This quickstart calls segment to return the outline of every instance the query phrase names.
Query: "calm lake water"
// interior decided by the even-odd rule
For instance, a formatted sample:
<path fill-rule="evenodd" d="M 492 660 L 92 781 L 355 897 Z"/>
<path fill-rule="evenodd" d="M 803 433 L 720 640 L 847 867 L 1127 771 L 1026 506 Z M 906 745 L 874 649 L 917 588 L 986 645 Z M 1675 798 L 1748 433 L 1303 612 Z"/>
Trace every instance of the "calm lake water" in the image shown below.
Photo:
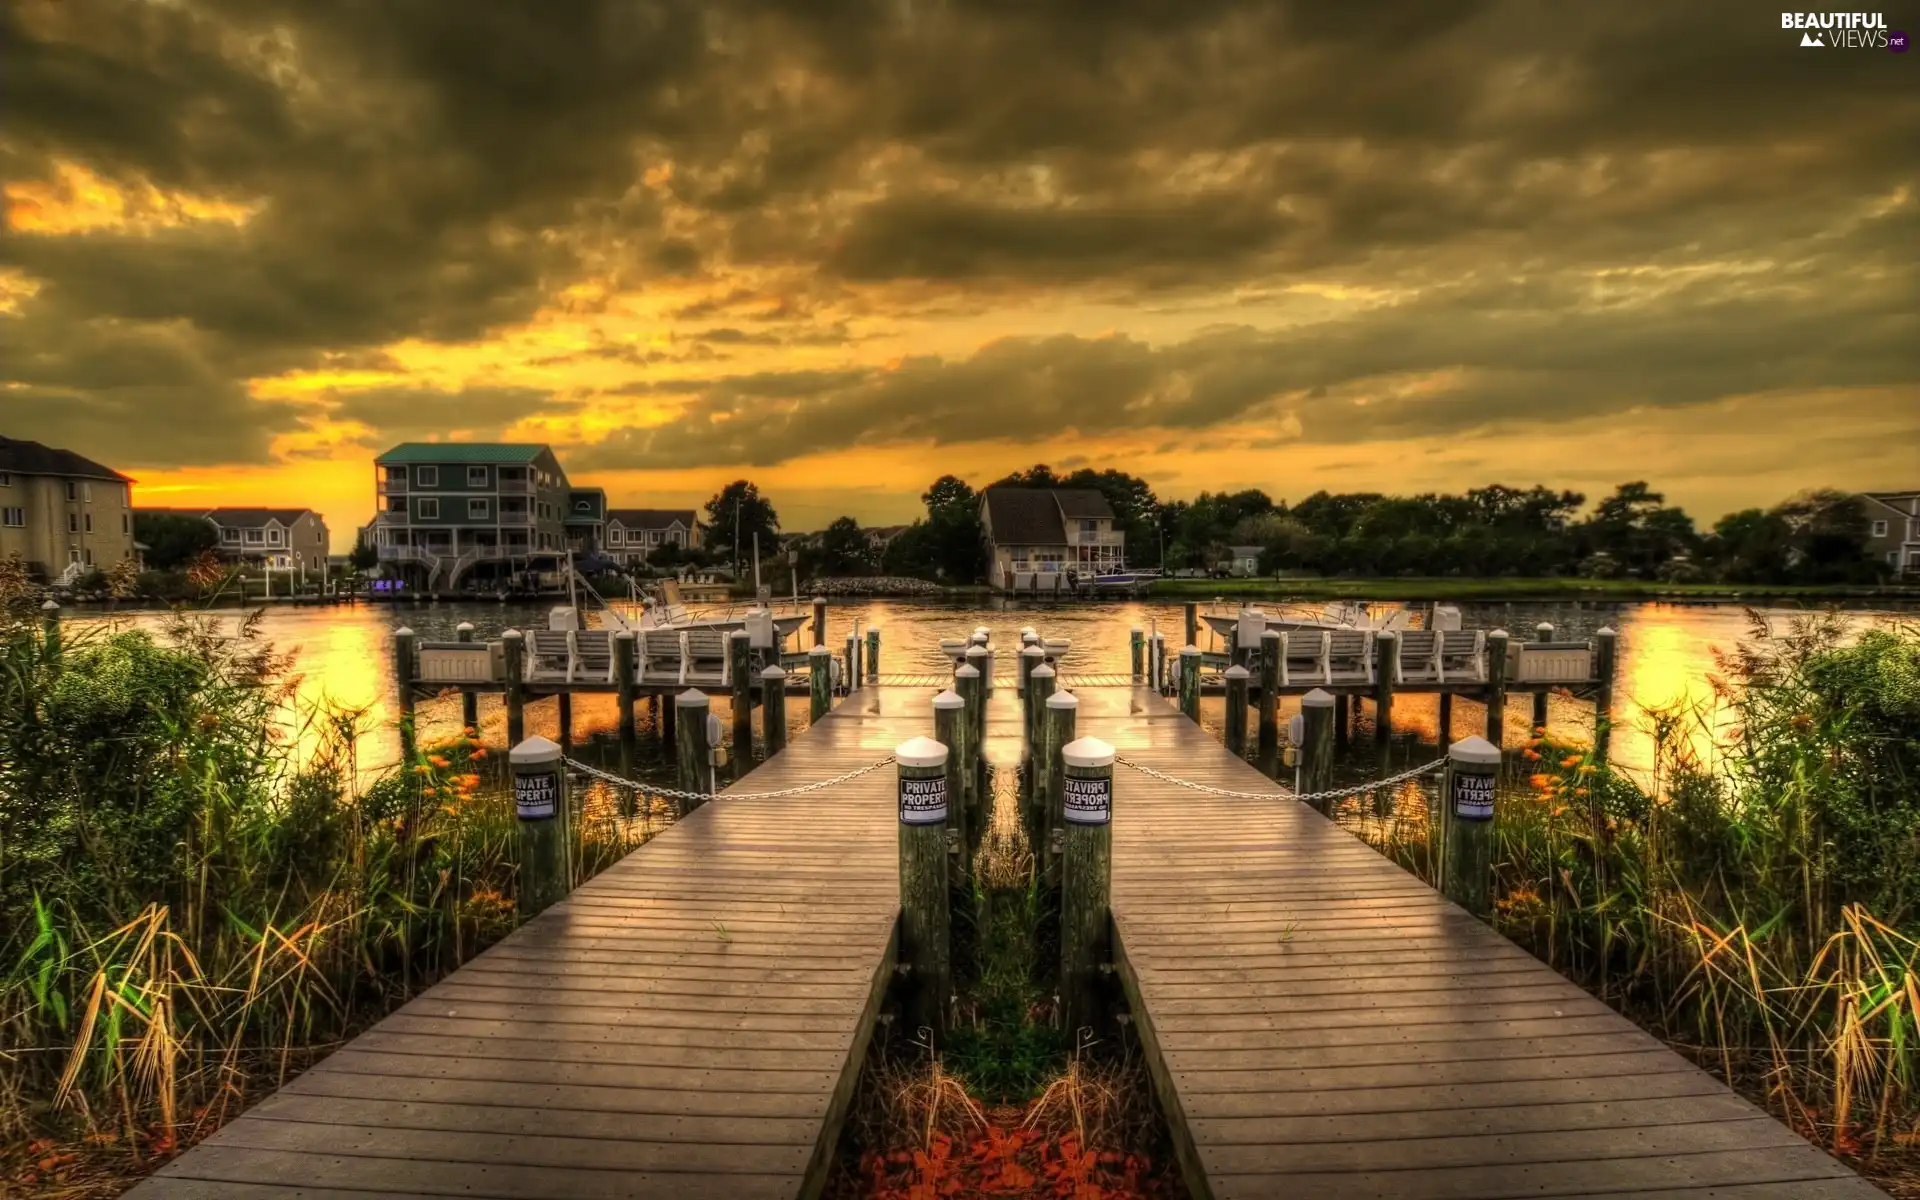
<path fill-rule="evenodd" d="M 1542 620 L 1554 624 L 1558 638 L 1584 639 L 1604 625 L 1618 629 L 1620 654 L 1613 756 L 1617 763 L 1639 773 L 1651 765 L 1652 745 L 1644 729 L 1644 708 L 1711 701 L 1715 652 L 1730 649 L 1749 634 L 1748 609 L 1734 605 L 1564 602 L 1459 604 L 1465 628 L 1507 628 L 1520 641 Z M 299 708 L 308 712 L 328 705 L 362 710 L 371 735 L 362 750 L 362 762 L 391 763 L 398 750 L 391 724 L 398 702 L 392 671 L 391 631 L 406 624 L 424 640 L 453 640 L 458 623 L 471 622 L 482 640 L 509 628 L 544 628 L 547 606 L 443 602 L 322 608 L 272 607 L 261 622 L 262 637 L 297 658 Z M 888 672 L 939 672 L 946 667 L 938 642 L 984 625 L 992 629 L 996 646 L 1016 645 L 1022 625 L 1073 641 L 1068 668 L 1080 672 L 1127 672 L 1130 627 L 1154 624 L 1177 646 L 1184 618 L 1178 602 L 949 605 L 887 600 L 845 601 L 829 607 L 829 644 L 838 654 L 854 625 L 882 627 L 882 666 Z M 1386 765 L 1393 769 L 1437 756 L 1437 704 L 1434 697 L 1408 694 L 1395 697 L 1395 739 Z M 585 754 L 611 759 L 616 713 L 612 695 L 576 697 L 573 736 Z M 458 731 L 460 716 L 457 698 L 422 701 L 418 717 L 425 739 Z M 1549 720 L 1554 727 L 1591 736 L 1593 715 L 1590 703 L 1552 697 Z M 670 773 L 670 749 L 661 745 L 647 703 L 639 710 L 647 774 Z M 1341 775 L 1358 779 L 1379 768 L 1364 716 Z M 482 737 L 492 746 L 505 745 L 505 710 L 497 697 L 481 698 Z M 1484 706 L 1462 697 L 1454 705 L 1454 737 L 1478 733 L 1484 728 Z M 557 738 L 555 702 L 547 700 L 528 706 L 528 731 Z M 1528 738 L 1530 697 L 1515 697 L 1506 724 L 1509 746 Z M 1848 614 L 1855 627 L 1916 620 L 1916 612 L 1861 608 Z M 1218 733 L 1223 720 L 1223 700 L 1206 700 L 1202 721 Z M 1800 609 L 1768 608 L 1761 613 L 1783 627 Z M 113 619 L 154 626 L 159 616 L 141 612 Z M 796 729 L 806 723 L 806 704 L 788 704 Z M 1282 697 L 1282 720 L 1297 710 L 1297 699 Z M 217 618 L 230 629 L 238 616 L 228 611 Z M 728 702 L 716 697 L 715 711 L 724 715 Z M 75 618 L 91 624 L 107 618 Z"/>

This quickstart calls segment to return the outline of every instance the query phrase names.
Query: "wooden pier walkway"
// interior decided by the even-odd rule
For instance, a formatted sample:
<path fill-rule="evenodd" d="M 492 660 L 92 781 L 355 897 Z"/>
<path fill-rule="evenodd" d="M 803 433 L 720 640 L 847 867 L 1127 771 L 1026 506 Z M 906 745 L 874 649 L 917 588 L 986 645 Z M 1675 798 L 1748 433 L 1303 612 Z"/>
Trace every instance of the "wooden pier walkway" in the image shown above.
<path fill-rule="evenodd" d="M 140 1200 L 298 1196 L 366 1200 L 369 1196 L 787 1198 L 818 1191 L 892 965 L 897 898 L 895 772 L 885 767 L 833 788 L 779 800 L 716 799 L 698 809 L 131 1191 Z M 882 716 L 873 690 L 854 694 L 732 790 L 766 792 L 830 777 L 881 758 L 926 726 L 924 714 Z"/>
<path fill-rule="evenodd" d="M 1111 897 L 1120 972 L 1192 1190 L 1200 1197 L 1455 1198 L 1615 1196 L 1808 1200 L 1866 1200 L 1883 1194 L 1640 1029 L 1305 805 L 1216 797 L 1156 780 L 1116 767 Z M 1197 782 L 1239 791 L 1262 791 L 1272 784 L 1150 690 L 1136 688 L 1128 716 L 1083 716 L 1079 729 L 1112 742 L 1124 758 Z"/>
<path fill-rule="evenodd" d="M 1879 1191 L 1309 808 L 1292 801 L 1231 799 L 1181 788 L 1117 766 L 1111 860 L 1116 962 L 1189 1185 L 1203 1198 L 1741 1197 L 1756 1200 L 1868 1200 Z M 885 767 L 833 789 L 785 799 L 720 798 L 702 807 L 133 1190 L 139 1200 L 300 1196 L 353 1200 L 375 1196 L 784 1198 L 818 1193 L 894 962 L 898 890 L 895 772 Z M 756 793 L 826 778 L 874 761 L 931 727 L 930 699 L 945 678 L 897 674 L 856 692 L 733 790 Z M 1261 792 L 1273 785 L 1152 690 L 1112 676 L 1079 676 L 1079 733 L 1112 742 L 1123 758 L 1204 784 Z M 989 704 L 990 757 L 1004 766 L 1018 757 L 1018 699 L 1004 680 Z"/>

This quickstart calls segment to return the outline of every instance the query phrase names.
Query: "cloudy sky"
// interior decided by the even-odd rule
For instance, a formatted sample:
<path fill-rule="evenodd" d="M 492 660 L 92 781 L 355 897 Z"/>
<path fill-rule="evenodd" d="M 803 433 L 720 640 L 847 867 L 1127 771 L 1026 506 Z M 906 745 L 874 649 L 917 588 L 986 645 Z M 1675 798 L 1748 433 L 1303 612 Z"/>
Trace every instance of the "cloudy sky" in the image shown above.
<path fill-rule="evenodd" d="M 696 503 L 742 472 L 771 492 L 788 528 L 910 519 L 927 482 L 949 470 L 979 482 L 1026 463 L 1119 465 L 1148 477 L 1164 498 L 1253 485 L 1292 499 L 1318 489 L 1423 490 L 1540 482 L 1596 493 L 1643 476 L 1703 518 L 1814 486 L 1920 487 L 1920 54 L 1800 47 L 1775 10 L 1750 3 L 1127 0 L 8 0 L 0 6 L 0 433 L 71 447 L 136 475 L 147 503 L 308 503 L 326 512 L 342 544 L 372 509 L 370 455 L 405 438 L 512 439 L 554 443 L 573 476 L 628 504 Z M 1920 31 L 1912 6 L 1886 23 Z"/>

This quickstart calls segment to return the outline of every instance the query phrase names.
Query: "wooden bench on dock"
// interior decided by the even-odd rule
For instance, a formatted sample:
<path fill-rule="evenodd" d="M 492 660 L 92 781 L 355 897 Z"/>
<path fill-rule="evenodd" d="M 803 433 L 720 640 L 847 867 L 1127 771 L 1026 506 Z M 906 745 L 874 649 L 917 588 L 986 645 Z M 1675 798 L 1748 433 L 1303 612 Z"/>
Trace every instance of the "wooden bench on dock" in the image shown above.
<path fill-rule="evenodd" d="M 1369 630 L 1287 630 L 1281 634 L 1281 686 L 1309 685 L 1370 684 L 1374 681 L 1373 635 Z"/>

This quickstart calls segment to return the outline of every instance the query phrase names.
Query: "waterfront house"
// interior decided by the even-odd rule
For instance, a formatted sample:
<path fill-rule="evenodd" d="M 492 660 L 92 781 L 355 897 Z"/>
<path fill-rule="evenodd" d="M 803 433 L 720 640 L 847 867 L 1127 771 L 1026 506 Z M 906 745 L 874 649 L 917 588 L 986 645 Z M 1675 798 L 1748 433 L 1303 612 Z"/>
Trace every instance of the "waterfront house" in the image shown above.
<path fill-rule="evenodd" d="M 219 555 L 228 560 L 278 570 L 324 574 L 331 536 L 322 515 L 308 508 L 221 507 L 217 508 L 158 508 L 141 506 L 137 513 L 161 513 L 205 519 L 215 530 Z"/>
<path fill-rule="evenodd" d="M 1041 591 L 1052 587 L 1060 575 L 1068 573 L 1082 579 L 1120 570 L 1124 564 L 1124 533 L 1114 528 L 1114 512 L 1105 497 L 1095 489 L 1041 489 L 998 487 L 988 489 L 980 499 L 981 520 L 989 551 L 989 581 L 995 588 L 1012 589 L 1038 575 Z"/>
<path fill-rule="evenodd" d="M 375 549 L 384 572 L 415 590 L 453 590 L 474 579 L 502 583 L 527 573 L 559 570 L 567 558 L 569 508 L 575 493 L 551 448 L 539 443 L 404 443 L 375 459 L 376 497 Z"/>
<path fill-rule="evenodd" d="M 676 546 L 683 549 L 697 545 L 704 528 L 694 510 L 677 510 L 622 508 L 606 510 L 604 549 L 607 555 L 626 566 L 644 566 L 647 562 L 649 553 L 664 546 Z"/>
<path fill-rule="evenodd" d="M 1225 565 L 1227 573 L 1232 577 L 1249 578 L 1259 575 L 1259 560 L 1264 548 L 1258 545 L 1233 545 L 1228 547 L 1228 558 Z"/>
<path fill-rule="evenodd" d="M 38 578 L 65 584 L 93 569 L 107 570 L 134 556 L 131 497 L 131 478 L 71 451 L 0 436 L 0 559 L 19 557 Z"/>
<path fill-rule="evenodd" d="M 1862 493 L 1861 498 L 1868 522 L 1867 554 L 1877 561 L 1886 563 L 1898 577 L 1920 576 L 1920 491 Z"/>

